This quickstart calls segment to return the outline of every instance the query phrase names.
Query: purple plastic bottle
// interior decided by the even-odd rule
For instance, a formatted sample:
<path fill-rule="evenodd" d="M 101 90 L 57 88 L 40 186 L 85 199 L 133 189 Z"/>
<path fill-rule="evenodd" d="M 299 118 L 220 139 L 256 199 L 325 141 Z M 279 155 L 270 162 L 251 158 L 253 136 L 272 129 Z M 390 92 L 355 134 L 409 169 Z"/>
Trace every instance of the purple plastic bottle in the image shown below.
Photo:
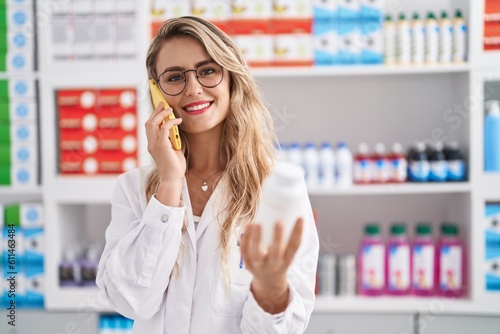
<path fill-rule="evenodd" d="M 404 224 L 400 223 L 396 223 L 391 226 L 390 238 L 387 243 L 386 264 L 386 283 L 387 294 L 392 295 L 405 295 L 409 294 L 411 285 L 411 258 L 410 245 L 406 233 L 406 228 Z"/>
<path fill-rule="evenodd" d="M 435 260 L 435 246 L 432 234 L 431 224 L 426 223 L 419 223 L 416 228 L 416 235 L 412 245 L 412 291 L 414 295 L 421 296 L 431 296 L 435 294 L 435 278 L 437 270 L 437 264 Z"/>
<path fill-rule="evenodd" d="M 438 244 L 438 248 L 436 253 L 438 262 L 438 268 L 437 275 L 438 279 L 439 295 L 446 297 L 453 298 L 462 297 L 464 290 L 464 251 L 463 246 L 458 237 L 458 228 L 455 224 L 444 222 L 441 227 L 441 237 Z"/>
<path fill-rule="evenodd" d="M 365 232 L 360 244 L 358 266 L 359 278 L 358 284 L 359 290 L 359 294 L 363 295 L 374 296 L 383 294 L 385 285 L 385 267 L 384 263 L 385 255 L 385 246 L 383 242 L 378 224 L 367 224 L 365 227 Z"/>

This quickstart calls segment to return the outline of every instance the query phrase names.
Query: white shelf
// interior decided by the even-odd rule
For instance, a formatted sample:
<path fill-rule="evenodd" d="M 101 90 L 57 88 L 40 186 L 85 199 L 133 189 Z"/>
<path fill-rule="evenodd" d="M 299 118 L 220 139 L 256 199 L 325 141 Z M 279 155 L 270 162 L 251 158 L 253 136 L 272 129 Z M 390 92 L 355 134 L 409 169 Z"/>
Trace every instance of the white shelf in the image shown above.
<path fill-rule="evenodd" d="M 56 179 L 45 186 L 45 193 L 47 197 L 53 198 L 56 202 L 61 203 L 76 204 L 80 203 L 91 204 L 100 204 L 104 203 L 109 204 L 111 197 L 117 178 L 117 176 L 61 176 Z"/>
<path fill-rule="evenodd" d="M 484 172 L 482 177 L 481 188 L 487 200 L 496 200 L 500 201 L 500 173 L 488 172 Z"/>
<path fill-rule="evenodd" d="M 6 186 L 2 186 L 0 189 L 0 200 L 3 202 L 23 200 L 42 200 L 42 189 L 39 187 L 19 188 L 15 188 Z"/>
<path fill-rule="evenodd" d="M 111 312 L 113 311 L 102 292 L 96 287 L 59 287 L 51 291 L 51 297 L 46 299 L 46 309 L 50 311 L 60 310 L 62 311 L 67 310 L 83 312 Z"/>
<path fill-rule="evenodd" d="M 470 67 L 467 62 L 462 64 L 436 65 L 408 66 L 388 66 L 382 65 L 328 66 L 299 67 L 265 68 L 252 68 L 252 74 L 256 77 L 300 77 L 311 76 L 315 77 L 328 76 L 352 76 L 375 75 L 420 74 L 460 73 L 469 71 Z"/>
<path fill-rule="evenodd" d="M 319 190 L 309 191 L 309 196 L 321 196 L 344 195 L 381 195 L 404 194 L 420 194 L 443 193 L 466 193 L 471 191 L 471 185 L 467 182 L 449 182 L 445 183 L 415 183 L 393 184 L 384 184 L 354 185 L 350 188 L 344 189 Z"/>
<path fill-rule="evenodd" d="M 484 314 L 495 315 L 500 314 L 500 309 L 497 307 L 491 307 L 485 304 L 474 303 L 467 299 L 453 299 L 443 298 L 439 296 L 425 297 L 389 297 L 385 296 L 369 297 L 361 297 L 317 297 L 314 310 L 315 313 L 327 313 L 331 312 L 346 313 L 414 313 L 418 312 L 424 314 L 440 315 L 449 314 Z"/>

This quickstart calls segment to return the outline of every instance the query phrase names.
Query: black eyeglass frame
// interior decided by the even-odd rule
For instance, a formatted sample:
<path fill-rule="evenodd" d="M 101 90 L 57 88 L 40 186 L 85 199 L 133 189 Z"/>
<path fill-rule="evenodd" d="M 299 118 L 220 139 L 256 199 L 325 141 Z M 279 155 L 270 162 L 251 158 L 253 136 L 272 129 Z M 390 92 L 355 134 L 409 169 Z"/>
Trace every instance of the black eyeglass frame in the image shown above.
<path fill-rule="evenodd" d="M 156 81 L 157 85 L 159 86 L 163 93 L 164 93 L 169 96 L 177 96 L 181 94 L 186 89 L 187 83 L 187 77 L 186 73 L 190 72 L 194 72 L 195 77 L 199 84 L 206 88 L 213 88 L 219 85 L 223 81 L 224 77 L 224 67 L 216 62 L 212 60 L 198 65 L 196 68 L 183 71 L 179 70 L 170 70 L 168 69 L 161 73 Z M 175 94 L 170 94 L 165 91 L 162 86 L 160 82 L 162 76 L 168 72 L 178 72 L 183 74 L 184 78 L 184 87 L 179 93 Z M 197 71 L 200 67 L 205 66 L 211 63 L 212 63 L 220 67 L 221 71 L 221 78 L 219 82 L 217 84 L 209 86 L 206 85 L 201 82 L 197 73 Z"/>

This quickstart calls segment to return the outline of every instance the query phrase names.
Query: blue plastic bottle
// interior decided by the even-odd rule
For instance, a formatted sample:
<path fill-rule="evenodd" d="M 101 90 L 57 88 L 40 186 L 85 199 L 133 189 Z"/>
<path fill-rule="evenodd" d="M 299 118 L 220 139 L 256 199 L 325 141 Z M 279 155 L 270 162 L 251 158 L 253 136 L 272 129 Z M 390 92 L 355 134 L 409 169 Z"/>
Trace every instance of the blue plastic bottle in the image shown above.
<path fill-rule="evenodd" d="M 432 152 L 429 156 L 430 167 L 429 180 L 436 182 L 442 182 L 447 180 L 448 170 L 448 165 L 445 156 L 442 151 L 443 149 L 443 144 L 440 142 L 436 142 L 432 148 Z"/>
<path fill-rule="evenodd" d="M 408 176 L 410 181 L 417 182 L 427 182 L 429 179 L 430 170 L 430 166 L 427 155 L 425 152 L 425 144 L 422 142 L 417 142 L 414 146 L 410 151 L 408 155 Z"/>
<path fill-rule="evenodd" d="M 465 161 L 459 147 L 459 144 L 455 141 L 447 143 L 444 146 L 443 152 L 446 158 L 448 166 L 448 172 L 447 181 L 464 181 L 466 178 L 466 168 Z"/>
<path fill-rule="evenodd" d="M 500 172 L 500 101 L 488 101 L 487 103 L 488 111 L 485 117 L 484 124 L 484 155 L 485 171 Z"/>

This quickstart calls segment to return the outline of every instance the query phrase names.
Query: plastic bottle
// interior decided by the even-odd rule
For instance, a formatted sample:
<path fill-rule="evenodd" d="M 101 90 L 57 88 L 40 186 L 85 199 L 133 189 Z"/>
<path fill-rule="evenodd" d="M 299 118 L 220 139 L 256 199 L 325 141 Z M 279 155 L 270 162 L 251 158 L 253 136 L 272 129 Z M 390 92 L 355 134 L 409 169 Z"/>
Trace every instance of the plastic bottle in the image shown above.
<path fill-rule="evenodd" d="M 424 63 L 425 59 L 425 30 L 424 25 L 418 13 L 415 12 L 413 15 L 413 19 L 411 24 L 412 38 L 411 58 L 412 64 L 420 65 Z"/>
<path fill-rule="evenodd" d="M 380 232 L 379 224 L 367 224 L 365 227 L 365 232 L 360 244 L 359 257 L 358 263 L 360 268 L 358 269 L 359 275 L 359 286 L 358 290 L 361 295 L 368 295 L 372 296 L 384 294 L 385 280 L 385 247 Z"/>
<path fill-rule="evenodd" d="M 100 317 L 99 326 L 99 334 L 115 334 L 115 325 L 114 320 L 111 316 L 103 315 Z"/>
<path fill-rule="evenodd" d="M 455 224 L 444 222 L 441 227 L 441 236 L 438 245 L 437 255 L 438 267 L 438 285 L 440 295 L 447 297 L 454 298 L 462 296 L 464 285 L 464 253 L 463 246 L 458 237 L 458 228 Z"/>
<path fill-rule="evenodd" d="M 442 11 L 441 16 L 439 23 L 439 30 L 440 34 L 439 45 L 439 59 L 440 63 L 444 63 L 444 64 L 452 62 L 452 49 L 453 33 L 453 29 L 450 18 L 449 19 L 446 11 Z"/>
<path fill-rule="evenodd" d="M 272 174 L 263 182 L 263 188 L 261 196 L 254 221 L 261 226 L 262 244 L 265 246 L 270 244 L 273 239 L 275 223 L 279 220 L 283 223 L 283 240 L 286 244 L 304 204 L 304 196 L 305 190 L 303 169 L 296 165 L 288 163 L 276 163 Z"/>
<path fill-rule="evenodd" d="M 419 296 L 430 296 L 435 294 L 435 284 L 436 268 L 437 264 L 435 260 L 435 246 L 433 238 L 431 225 L 427 223 L 419 223 L 416 228 L 416 235 L 412 245 L 412 293 Z"/>
<path fill-rule="evenodd" d="M 78 250 L 74 247 L 68 247 L 65 251 L 61 262 L 59 265 L 59 282 L 60 286 L 67 287 L 79 286 L 81 282 L 81 267 L 79 258 L 79 254 Z"/>
<path fill-rule="evenodd" d="M 397 49 L 396 44 L 396 27 L 390 15 L 386 15 L 384 23 L 384 31 L 383 29 L 384 37 L 384 63 L 387 65 L 394 65 L 396 62 L 396 53 Z"/>
<path fill-rule="evenodd" d="M 411 286 L 411 258 L 410 245 L 406 233 L 405 224 L 397 223 L 391 226 L 391 231 L 389 239 L 387 243 L 386 263 L 387 293 L 391 295 L 404 295 L 409 294 Z"/>
<path fill-rule="evenodd" d="M 426 36 L 425 47 L 425 60 L 426 64 L 436 64 L 439 60 L 439 28 L 438 23 L 435 16 L 433 12 L 428 12 L 427 19 L 425 25 Z"/>
<path fill-rule="evenodd" d="M 287 150 L 287 161 L 303 168 L 303 154 L 300 146 L 299 143 L 293 142 L 291 142 Z"/>
<path fill-rule="evenodd" d="M 466 170 L 465 161 L 461 152 L 460 153 L 459 144 L 454 141 L 445 144 L 444 147 L 443 152 L 445 156 L 447 163 L 448 167 L 448 171 L 447 180 L 450 181 L 464 181 L 466 177 Z"/>
<path fill-rule="evenodd" d="M 430 168 L 428 158 L 425 152 L 425 144 L 422 142 L 417 142 L 410 151 L 408 155 L 408 177 L 410 181 L 417 182 L 427 182 L 429 178 Z"/>
<path fill-rule="evenodd" d="M 371 158 L 369 154 L 369 146 L 365 143 L 359 143 L 357 152 L 354 157 L 354 183 L 359 184 L 370 184 L 373 180 L 373 169 L 372 162 Z"/>
<path fill-rule="evenodd" d="M 453 61 L 459 63 L 465 62 L 467 59 L 467 41 L 466 43 L 467 35 L 467 26 L 463 18 L 462 13 L 458 8 L 455 13 L 455 16 L 453 20 L 453 48 L 452 46 Z"/>
<path fill-rule="evenodd" d="M 442 151 L 443 149 L 443 145 L 441 142 L 437 142 L 433 145 L 432 152 L 429 156 L 430 167 L 429 180 L 436 182 L 443 182 L 447 180 L 448 171 L 448 167 L 445 155 Z"/>
<path fill-rule="evenodd" d="M 332 147 L 329 142 L 324 142 L 321 146 L 319 154 L 320 166 L 320 188 L 325 189 L 331 189 L 335 187 L 336 180 L 335 179 L 335 153 Z"/>
<path fill-rule="evenodd" d="M 96 245 L 91 244 L 88 248 L 84 258 L 81 262 L 81 282 L 82 286 L 96 286 L 96 279 L 99 261 L 102 252 L 102 248 Z"/>
<path fill-rule="evenodd" d="M 397 23 L 396 41 L 397 47 L 397 60 L 398 64 L 402 65 L 406 65 L 410 64 L 411 60 L 411 30 L 410 25 L 404 13 L 399 14 L 399 19 Z"/>
<path fill-rule="evenodd" d="M 339 188 L 348 188 L 352 186 L 353 180 L 353 156 L 345 142 L 339 142 L 337 147 L 336 156 L 337 167 L 336 172 L 336 176 L 337 184 Z"/>
<path fill-rule="evenodd" d="M 484 157 L 485 171 L 500 172 L 500 101 L 486 101 L 487 111 L 484 122 Z"/>
<path fill-rule="evenodd" d="M 389 180 L 390 171 L 389 168 L 389 161 L 387 158 L 384 144 L 378 142 L 375 146 L 375 151 L 372 156 L 373 166 L 373 183 L 387 183 Z"/>
<path fill-rule="evenodd" d="M 392 151 L 388 157 L 389 163 L 389 182 L 396 183 L 401 183 L 406 182 L 407 178 L 407 173 L 408 163 L 406 158 L 403 152 L 403 147 L 399 142 L 395 142 L 392 147 Z"/>
<path fill-rule="evenodd" d="M 319 186 L 320 167 L 319 158 L 319 153 L 314 144 L 310 142 L 305 145 L 303 152 L 303 164 L 305 169 L 305 173 L 306 183 L 308 190 L 316 190 Z"/>

